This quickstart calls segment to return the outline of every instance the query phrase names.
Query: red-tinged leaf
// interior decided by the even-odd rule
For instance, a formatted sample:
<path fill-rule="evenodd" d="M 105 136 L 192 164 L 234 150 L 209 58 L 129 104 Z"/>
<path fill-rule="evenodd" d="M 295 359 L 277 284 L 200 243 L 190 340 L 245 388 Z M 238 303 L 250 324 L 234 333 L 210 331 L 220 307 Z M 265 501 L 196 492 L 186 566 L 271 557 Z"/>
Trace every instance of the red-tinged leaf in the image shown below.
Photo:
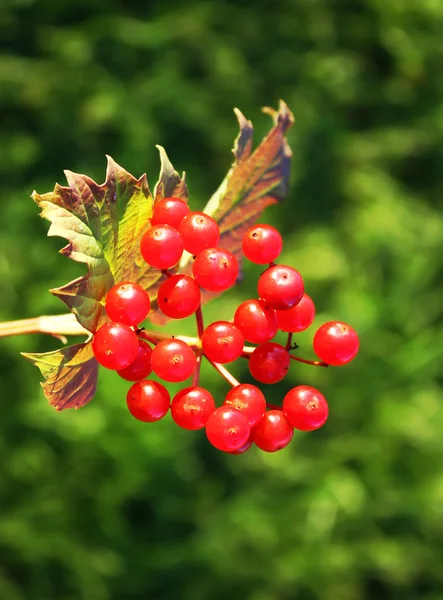
<path fill-rule="evenodd" d="M 41 384 L 49 404 L 59 410 L 70 408 L 79 408 L 85 405 L 93 398 L 96 389 L 98 365 L 93 355 L 91 341 L 83 344 L 74 345 L 51 352 L 38 354 L 22 353 L 24 357 L 40 369 L 45 381 Z"/>
<path fill-rule="evenodd" d="M 168 197 L 177 197 L 182 199 L 187 202 L 188 200 L 188 191 L 185 180 L 185 172 L 181 177 L 171 164 L 165 150 L 162 146 L 157 145 L 160 154 L 161 168 L 158 182 L 155 186 L 154 193 L 155 202 Z"/>

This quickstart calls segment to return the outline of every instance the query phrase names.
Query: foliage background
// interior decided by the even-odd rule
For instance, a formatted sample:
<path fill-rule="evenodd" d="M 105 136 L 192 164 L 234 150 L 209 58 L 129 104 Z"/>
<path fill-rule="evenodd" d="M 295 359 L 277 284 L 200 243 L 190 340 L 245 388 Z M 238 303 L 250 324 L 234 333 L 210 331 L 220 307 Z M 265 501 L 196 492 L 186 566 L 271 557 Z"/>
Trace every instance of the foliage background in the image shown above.
<path fill-rule="evenodd" d="M 285 99 L 297 117 L 289 139 L 295 153 L 291 191 L 284 206 L 270 208 L 265 216 L 283 230 L 286 242 L 283 259 L 301 270 L 318 307 L 317 325 L 331 317 L 350 321 L 362 335 L 359 359 L 346 368 L 324 370 L 296 365 L 291 380 L 319 386 L 330 400 L 331 416 L 326 428 L 312 434 L 297 434 L 289 449 L 274 456 L 253 451 L 234 459 L 210 449 L 202 434 L 181 432 L 167 419 L 150 428 L 129 418 L 124 405 L 125 385 L 112 375 L 102 375 L 96 400 L 78 412 L 57 413 L 48 408 L 38 385 L 39 372 L 19 357 L 19 350 L 44 351 L 57 347 L 55 339 L 34 337 L 3 339 L 0 346 L 1 401 L 0 406 L 0 598 L 7 600 L 249 599 L 254 600 L 440 600 L 443 596 L 443 529 L 442 282 L 443 44 L 443 5 L 435 0 L 347 0 L 165 1 L 140 3 L 127 0 L 3 0 L 1 16 L 4 45 L 0 63 L 2 121 L 0 151 L 1 187 L 0 296 L 2 320 L 62 312 L 63 305 L 45 291 L 81 274 L 81 268 L 57 254 L 62 240 L 46 238 L 47 224 L 39 219 L 29 193 L 49 191 L 65 167 L 103 180 L 106 152 L 137 176 L 146 171 L 153 185 L 159 168 L 154 143 L 165 145 L 176 168 L 187 171 L 193 206 L 202 207 L 229 167 L 236 126 L 231 109 L 237 105 L 254 121 L 258 138 L 269 124 L 258 108 Z M 257 270 L 250 267 L 245 285 L 231 293 L 225 304 L 208 306 L 207 317 L 231 316 L 236 302 L 253 294 Z M 207 371 L 206 382 L 220 395 L 227 388 Z M 279 402 L 287 383 L 269 390 L 270 401 Z M 309 355 L 311 333 L 299 337 Z"/>

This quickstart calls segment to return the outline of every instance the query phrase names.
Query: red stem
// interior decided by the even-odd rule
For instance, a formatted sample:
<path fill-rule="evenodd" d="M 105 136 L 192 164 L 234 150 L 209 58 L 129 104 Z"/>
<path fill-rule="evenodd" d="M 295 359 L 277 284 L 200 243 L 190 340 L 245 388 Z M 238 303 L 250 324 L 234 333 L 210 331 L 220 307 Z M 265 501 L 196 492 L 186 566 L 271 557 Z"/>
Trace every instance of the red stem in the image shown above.
<path fill-rule="evenodd" d="M 330 365 L 322 361 L 313 361 L 305 359 L 292 355 L 289 356 L 293 360 L 307 364 L 309 364 L 315 366 L 327 367 Z"/>
<path fill-rule="evenodd" d="M 201 340 L 203 335 L 204 330 L 204 326 L 202 310 L 201 303 L 195 314 L 196 315 L 196 319 L 198 336 L 199 340 Z"/>
<path fill-rule="evenodd" d="M 205 357 L 208 361 L 230 385 L 234 387 L 238 385 L 240 385 L 240 383 L 222 364 L 214 362 L 211 360 L 205 355 Z"/>
<path fill-rule="evenodd" d="M 282 409 L 282 407 L 266 402 L 266 407 L 272 410 L 277 410 L 281 411 Z"/>
<path fill-rule="evenodd" d="M 289 350 L 290 350 L 292 346 L 292 342 L 293 334 L 291 331 L 289 334 L 288 332 L 288 337 L 286 345 L 286 349 Z"/>

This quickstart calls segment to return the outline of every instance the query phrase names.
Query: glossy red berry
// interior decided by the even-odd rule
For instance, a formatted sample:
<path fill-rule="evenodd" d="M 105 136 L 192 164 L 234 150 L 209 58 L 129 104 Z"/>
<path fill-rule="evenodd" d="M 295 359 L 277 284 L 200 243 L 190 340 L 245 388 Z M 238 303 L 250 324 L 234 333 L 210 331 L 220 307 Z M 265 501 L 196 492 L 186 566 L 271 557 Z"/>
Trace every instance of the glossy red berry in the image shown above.
<path fill-rule="evenodd" d="M 202 212 L 191 212 L 182 219 L 179 227 L 179 231 L 182 236 L 184 243 L 184 247 L 190 254 L 195 255 L 208 248 L 213 248 L 218 245 L 220 238 L 220 233 L 219 226 L 213 218 Z"/>
<path fill-rule="evenodd" d="M 250 438 L 242 447 L 237 450 L 229 452 L 227 453 L 230 454 L 235 455 L 239 455 L 244 453 L 248 451 L 252 446 L 253 445 L 253 441 L 251 437 Z"/>
<path fill-rule="evenodd" d="M 281 381 L 286 375 L 289 369 L 290 359 L 288 351 L 280 344 L 272 342 L 268 342 L 256 347 L 249 359 L 249 369 L 252 376 L 257 380 L 266 384 L 272 384 Z"/>
<path fill-rule="evenodd" d="M 121 323 L 109 322 L 98 329 L 93 336 L 92 345 L 92 350 L 97 361 L 103 366 L 112 370 L 119 370 L 125 368 L 135 360 L 138 350 L 138 340 L 134 331 L 128 326 Z"/>
<path fill-rule="evenodd" d="M 339 366 L 349 363 L 357 355 L 359 347 L 359 339 L 355 330 L 347 324 L 336 321 L 332 321 L 324 324 L 318 329 L 314 336 L 313 345 L 315 352 L 320 359 L 330 365 Z"/>
<path fill-rule="evenodd" d="M 208 390 L 198 386 L 192 387 L 192 386 L 179 391 L 173 399 L 171 406 L 171 414 L 173 419 L 180 427 L 190 430 L 196 430 L 204 428 L 210 415 L 216 408 L 214 399 Z"/>
<path fill-rule="evenodd" d="M 283 402 L 282 408 L 287 421 L 294 427 L 299 430 L 308 431 L 316 430 L 324 424 L 328 417 L 328 405 L 324 396 L 317 390 L 309 386 L 297 386 L 289 391 L 286 395 Z"/>
<path fill-rule="evenodd" d="M 183 240 L 179 232 L 174 228 L 169 225 L 155 225 L 146 231 L 141 240 L 140 249 L 142 255 L 145 261 L 154 268 L 161 269 L 167 269 L 175 265 L 180 259 L 184 250 Z"/>
<path fill-rule="evenodd" d="M 280 330 L 287 332 L 300 332 L 308 328 L 314 320 L 315 316 L 315 306 L 313 301 L 307 294 L 303 294 L 303 296 L 299 303 L 287 310 L 277 310 L 278 325 Z"/>
<path fill-rule="evenodd" d="M 270 225 L 264 224 L 259 224 L 251 227 L 245 232 L 242 242 L 242 247 L 244 255 L 252 262 L 258 264 L 266 264 L 275 261 L 281 253 L 283 243 L 281 235 L 275 228 Z"/>
<path fill-rule="evenodd" d="M 192 375 L 196 367 L 196 356 L 193 350 L 183 340 L 171 338 L 160 342 L 156 345 L 152 352 L 151 361 L 152 368 L 158 377 L 169 382 L 178 382 L 183 381 Z"/>
<path fill-rule="evenodd" d="M 124 323 L 125 325 L 132 326 L 142 323 L 149 313 L 150 307 L 150 299 L 148 294 L 142 287 L 135 283 L 131 282 L 123 282 L 110 289 L 106 296 L 105 309 L 111 321 Z"/>
<path fill-rule="evenodd" d="M 294 429 L 287 421 L 281 410 L 270 410 L 265 415 L 261 421 L 252 430 L 251 437 L 255 444 L 261 449 L 267 452 L 274 452 L 282 449 L 289 444 L 293 436 Z"/>
<path fill-rule="evenodd" d="M 146 378 L 152 372 L 151 359 L 152 350 L 148 343 L 142 340 L 138 340 L 138 351 L 135 360 L 126 367 L 124 369 L 118 370 L 118 373 L 123 379 L 136 382 Z"/>
<path fill-rule="evenodd" d="M 237 450 L 244 446 L 249 440 L 251 429 L 246 416 L 239 411 L 229 406 L 223 406 L 214 410 L 208 419 L 206 426 L 206 432 L 209 442 L 218 449 L 227 452 L 232 452 Z"/>
<path fill-rule="evenodd" d="M 229 363 L 239 358 L 242 352 L 244 344 L 244 336 L 238 327 L 234 324 L 224 321 L 218 321 L 209 325 L 204 331 L 202 339 L 202 347 L 205 355 L 211 360 L 218 363 Z"/>
<path fill-rule="evenodd" d="M 165 315 L 171 318 L 178 319 L 187 317 L 195 313 L 201 302 L 201 297 L 200 288 L 195 279 L 187 275 L 179 274 L 167 278 L 161 285 L 158 292 L 157 302 L 160 309 Z"/>
<path fill-rule="evenodd" d="M 264 395 L 258 387 L 250 384 L 239 384 L 231 389 L 226 396 L 224 404 L 236 409 L 243 413 L 246 416 L 251 427 L 253 427 L 264 417 L 266 410 L 266 401 Z"/>
<path fill-rule="evenodd" d="M 190 211 L 190 209 L 186 202 L 179 198 L 173 197 L 164 198 L 154 204 L 153 211 L 153 215 L 151 221 L 151 226 L 167 224 L 176 229 L 178 229 L 181 221 Z"/>
<path fill-rule="evenodd" d="M 161 384 L 155 381 L 149 380 L 143 380 L 132 385 L 127 394 L 127 405 L 130 412 L 136 419 L 146 422 L 154 422 L 159 420 L 167 414 L 170 404 L 170 397 L 166 388 Z"/>
<path fill-rule="evenodd" d="M 258 281 L 258 296 L 262 299 L 272 308 L 282 310 L 291 308 L 300 302 L 304 292 L 304 284 L 301 276 L 294 268 L 284 265 L 276 265 L 267 269 L 260 277 Z"/>
<path fill-rule="evenodd" d="M 239 270 L 237 259 L 231 252 L 220 248 L 210 248 L 204 250 L 197 254 L 192 266 L 193 274 L 200 286 L 206 290 L 213 292 L 221 292 L 227 290 L 235 284 Z"/>
<path fill-rule="evenodd" d="M 268 341 L 274 337 L 278 330 L 278 323 L 276 311 L 268 306 L 263 300 L 251 299 L 240 304 L 237 309 L 234 316 L 234 323 L 242 332 L 246 340 L 250 342 L 259 344 Z"/>

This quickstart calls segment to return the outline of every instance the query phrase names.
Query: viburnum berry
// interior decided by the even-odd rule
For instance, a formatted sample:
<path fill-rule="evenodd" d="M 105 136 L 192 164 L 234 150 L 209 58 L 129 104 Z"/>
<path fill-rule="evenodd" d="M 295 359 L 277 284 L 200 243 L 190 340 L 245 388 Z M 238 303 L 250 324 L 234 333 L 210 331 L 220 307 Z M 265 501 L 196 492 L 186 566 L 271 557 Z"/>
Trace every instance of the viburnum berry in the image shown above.
<path fill-rule="evenodd" d="M 164 225 L 155 225 L 149 228 L 141 239 L 140 248 L 141 253 L 145 261 L 154 268 L 161 269 L 167 269 L 175 265 L 181 258 L 184 248 L 183 240 L 180 233 L 174 228 L 166 224 Z"/>
<path fill-rule="evenodd" d="M 240 411 L 246 416 L 251 427 L 253 427 L 264 417 L 266 410 L 266 401 L 264 395 L 258 387 L 250 384 L 239 384 L 231 389 L 226 396 L 224 403 Z"/>
<path fill-rule="evenodd" d="M 158 292 L 157 300 L 160 310 L 167 316 L 171 318 L 178 319 L 187 317 L 195 313 L 201 302 L 201 297 L 200 288 L 195 279 L 187 275 L 179 274 L 167 278 L 161 285 Z"/>
<path fill-rule="evenodd" d="M 234 451 L 227 452 L 229 453 L 227 454 L 238 455 L 243 454 L 251 448 L 253 444 L 253 441 L 251 437 L 250 437 L 248 441 L 240 448 Z"/>
<path fill-rule="evenodd" d="M 135 360 L 126 367 L 117 371 L 122 378 L 129 381 L 139 381 L 146 378 L 152 372 L 151 359 L 152 350 L 148 343 L 142 340 L 138 340 L 138 351 Z"/>
<path fill-rule="evenodd" d="M 208 248 L 213 248 L 218 245 L 220 238 L 220 231 L 217 222 L 210 216 L 202 212 L 191 212 L 182 219 L 179 227 L 179 231 L 182 236 L 184 243 L 184 247 L 190 254 L 195 255 Z"/>
<path fill-rule="evenodd" d="M 242 247 L 244 255 L 252 262 L 258 264 L 265 264 L 273 262 L 277 259 L 281 252 L 283 244 L 282 238 L 278 230 L 270 225 L 264 224 L 260 224 L 250 227 L 245 233 L 242 242 Z"/>
<path fill-rule="evenodd" d="M 293 436 L 293 427 L 289 424 L 281 410 L 269 410 L 257 425 L 252 430 L 251 436 L 254 443 L 261 449 L 267 452 L 274 452 L 282 449 L 289 444 Z"/>
<path fill-rule="evenodd" d="M 144 321 L 148 314 L 150 309 L 150 299 L 148 293 L 138 284 L 131 282 L 123 282 L 110 289 L 106 296 L 105 305 L 105 309 L 111 321 L 124 323 L 125 325 L 134 326 Z"/>
<path fill-rule="evenodd" d="M 337 321 L 332 321 L 324 324 L 317 330 L 314 336 L 313 343 L 314 351 L 321 360 L 332 366 L 340 366 L 348 363 L 356 357 L 359 347 L 359 339 L 355 330 L 347 324 Z"/>
<path fill-rule="evenodd" d="M 153 215 L 151 221 L 151 226 L 156 225 L 162 225 L 166 224 L 176 229 L 179 227 L 181 221 L 190 211 L 188 204 L 180 198 L 172 197 L 164 198 L 155 203 L 153 207 Z"/>
<path fill-rule="evenodd" d="M 284 346 L 274 342 L 267 342 L 255 348 L 250 357 L 249 362 L 249 369 L 252 376 L 257 380 L 266 384 L 272 384 L 281 381 L 286 375 L 289 369 L 290 359 L 289 353 Z"/>
<path fill-rule="evenodd" d="M 200 251 L 197 255 L 192 266 L 193 274 L 200 286 L 206 290 L 213 292 L 221 292 L 226 290 L 233 286 L 236 281 L 239 270 L 237 259 L 232 253 L 227 250 L 219 248 L 211 248 Z"/>
<path fill-rule="evenodd" d="M 294 388 L 289 391 L 284 398 L 282 407 L 286 420 L 294 427 L 299 430 L 306 431 L 311 431 L 320 428 L 326 421 L 328 417 L 328 405 L 324 396 L 317 390 L 309 386 L 302 385 Z"/>
<path fill-rule="evenodd" d="M 234 324 L 224 321 L 218 321 L 209 325 L 205 330 L 202 337 L 202 347 L 205 355 L 211 360 L 218 363 L 229 363 L 239 358 L 242 354 L 244 343 L 244 336 L 238 327 Z"/>
<path fill-rule="evenodd" d="M 132 385 L 127 394 L 127 405 L 130 412 L 136 419 L 146 422 L 154 422 L 159 420 L 167 414 L 170 406 L 170 398 L 169 393 L 163 385 L 155 381 L 149 380 L 143 380 Z"/>
<path fill-rule="evenodd" d="M 247 341 L 258 344 L 266 342 L 272 339 L 276 334 L 278 330 L 278 323 L 276 311 L 268 306 L 263 300 L 251 299 L 240 304 L 237 309 L 234 316 L 234 323 L 242 332 Z"/>
<path fill-rule="evenodd" d="M 300 302 L 293 307 L 287 310 L 277 310 L 278 325 L 280 330 L 287 332 L 301 332 L 308 328 L 314 320 L 315 316 L 315 305 L 311 298 L 305 293 L 304 293 Z"/>
<path fill-rule="evenodd" d="M 269 307 L 280 310 L 289 309 L 296 305 L 302 298 L 304 291 L 304 284 L 301 275 L 294 268 L 284 265 L 275 265 L 270 267 L 262 273 L 258 281 L 258 296 L 265 301 Z"/>
<path fill-rule="evenodd" d="M 196 367 L 196 356 L 193 350 L 183 340 L 171 338 L 160 342 L 156 345 L 152 352 L 151 361 L 152 369 L 159 378 L 169 382 L 178 382 L 183 381 L 192 375 Z"/>
<path fill-rule="evenodd" d="M 134 331 L 128 326 L 122 323 L 108 322 L 98 329 L 95 333 L 92 340 L 92 349 L 97 362 L 106 368 L 113 370 L 119 370 L 123 369 L 132 363 L 136 358 L 138 350 L 138 340 Z"/>
<path fill-rule="evenodd" d="M 214 399 L 208 390 L 197 386 L 191 386 L 179 391 L 173 399 L 171 405 L 171 415 L 173 419 L 180 427 L 190 430 L 196 430 L 204 428 L 210 415 L 216 408 Z"/>
<path fill-rule="evenodd" d="M 239 411 L 229 406 L 221 406 L 213 411 L 209 417 L 206 426 L 206 432 L 209 442 L 218 449 L 226 452 L 230 452 L 238 450 L 248 442 L 251 430 L 246 416 Z"/>

